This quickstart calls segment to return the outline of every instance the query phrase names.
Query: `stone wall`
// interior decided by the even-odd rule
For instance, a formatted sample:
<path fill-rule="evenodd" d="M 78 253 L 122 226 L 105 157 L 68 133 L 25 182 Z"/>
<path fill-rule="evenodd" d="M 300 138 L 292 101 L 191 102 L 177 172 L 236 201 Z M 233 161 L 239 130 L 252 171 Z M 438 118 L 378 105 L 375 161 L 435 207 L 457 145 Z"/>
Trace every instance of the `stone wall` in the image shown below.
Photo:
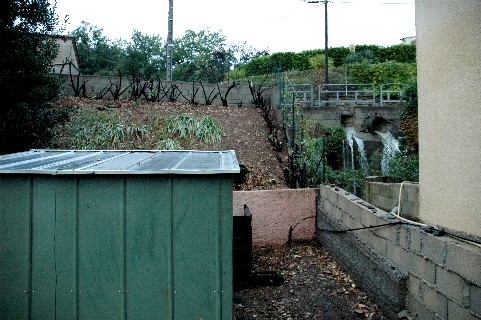
<path fill-rule="evenodd" d="M 233 216 L 244 215 L 244 203 L 248 206 L 252 216 L 253 245 L 257 246 L 272 245 L 283 245 L 287 243 L 289 230 L 290 227 L 298 224 L 294 229 L 293 234 L 293 240 L 311 240 L 315 238 L 316 195 L 316 189 L 285 189 L 281 190 L 249 191 L 234 191 L 233 196 Z"/>
<path fill-rule="evenodd" d="M 390 211 L 398 206 L 399 200 L 399 193 L 401 192 L 400 212 L 401 216 L 413 219 L 419 219 L 419 184 L 415 183 L 407 182 L 403 184 L 401 190 L 401 183 L 386 183 L 382 181 L 382 177 L 367 177 L 365 181 L 365 200 L 369 203 L 385 211 Z"/>
<path fill-rule="evenodd" d="M 390 215 L 341 189 L 336 187 L 320 186 L 317 211 L 317 238 L 321 244 L 328 248 L 360 287 L 367 291 L 389 317 L 395 319 L 398 315 L 418 319 L 481 319 L 481 248 L 446 236 L 435 236 L 416 226 L 403 224 L 392 224 L 399 221 Z M 394 225 L 347 232 L 330 232 L 325 230 L 342 230 L 375 226 L 388 223 Z"/>

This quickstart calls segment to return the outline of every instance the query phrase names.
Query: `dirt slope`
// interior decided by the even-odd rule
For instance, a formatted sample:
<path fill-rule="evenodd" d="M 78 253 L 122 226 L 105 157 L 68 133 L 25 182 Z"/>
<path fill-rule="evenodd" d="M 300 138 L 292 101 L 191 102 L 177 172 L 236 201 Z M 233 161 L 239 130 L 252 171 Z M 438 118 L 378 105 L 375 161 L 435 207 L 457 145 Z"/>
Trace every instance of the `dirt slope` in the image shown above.
<path fill-rule="evenodd" d="M 211 115 L 223 129 L 222 140 L 219 145 L 219 149 L 226 150 L 235 150 L 239 163 L 247 167 L 248 173 L 245 182 L 237 188 L 241 190 L 264 189 L 277 189 L 286 187 L 283 181 L 283 164 L 278 160 L 286 158 L 286 154 L 277 154 L 272 148 L 267 138 L 268 130 L 259 110 L 253 107 L 227 106 L 229 107 L 217 106 L 193 105 L 185 103 L 168 103 L 164 102 L 158 103 L 147 102 L 137 103 L 126 100 L 115 101 L 65 97 L 55 104 L 61 106 L 69 106 L 75 109 L 95 109 L 101 106 L 132 113 L 140 119 L 146 119 L 153 114 L 172 115 L 183 113 L 188 113 L 194 115 Z M 201 146 L 196 149 L 206 149 Z"/>

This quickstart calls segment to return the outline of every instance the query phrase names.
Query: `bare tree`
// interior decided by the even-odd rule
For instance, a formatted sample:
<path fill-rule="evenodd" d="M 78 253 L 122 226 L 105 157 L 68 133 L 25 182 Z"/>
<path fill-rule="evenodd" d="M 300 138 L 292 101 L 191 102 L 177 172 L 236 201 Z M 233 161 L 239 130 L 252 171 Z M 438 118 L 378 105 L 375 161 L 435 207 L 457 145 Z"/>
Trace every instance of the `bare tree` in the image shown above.
<path fill-rule="evenodd" d="M 72 89 L 75 97 L 81 97 L 79 96 L 85 97 L 87 96 L 86 91 L 86 84 L 89 80 L 82 79 L 82 83 L 80 83 L 80 73 L 76 74 L 75 80 L 74 81 L 74 76 L 72 72 L 72 67 L 73 63 L 69 59 L 65 59 L 67 60 L 62 64 L 61 70 L 60 68 L 60 73 L 61 75 L 63 71 L 66 66 L 68 66 L 69 72 L 69 81 L 70 79 L 69 85 Z"/>
<path fill-rule="evenodd" d="M 283 149 L 283 143 L 282 134 L 279 134 L 280 130 L 280 127 L 278 123 L 277 114 L 276 110 L 272 106 L 270 99 L 265 97 L 264 93 L 267 88 L 263 88 L 263 84 L 267 78 L 266 76 L 259 86 L 251 82 L 249 83 L 249 87 L 251 95 L 253 99 L 253 103 L 256 107 L 260 109 L 263 117 L 268 127 L 269 131 L 269 135 L 268 139 L 276 152 L 281 152 Z"/>
<path fill-rule="evenodd" d="M 212 105 L 213 102 L 219 94 L 219 92 L 212 96 L 215 90 L 215 88 L 213 88 L 211 92 L 207 95 L 203 84 L 201 80 L 200 83 L 200 84 L 202 88 L 204 96 L 205 101 L 205 105 Z"/>
<path fill-rule="evenodd" d="M 230 91 L 238 85 L 234 80 L 231 85 L 230 84 L 226 91 L 224 95 L 222 95 L 218 82 L 217 84 L 218 94 L 221 100 L 223 106 L 227 106 L 228 105 L 227 98 Z"/>
<path fill-rule="evenodd" d="M 122 88 L 122 75 L 120 69 L 118 69 L 118 72 L 119 82 L 113 83 L 111 79 L 109 78 L 110 85 L 108 89 L 107 88 L 107 92 L 110 92 L 114 100 L 118 100 L 127 89 L 132 85 L 130 85 L 124 88 Z"/>
<path fill-rule="evenodd" d="M 197 105 L 198 103 L 195 99 L 198 92 L 200 88 L 199 87 L 195 88 L 194 86 L 195 82 L 192 82 L 192 90 L 190 99 L 185 99 L 188 100 L 193 105 Z"/>

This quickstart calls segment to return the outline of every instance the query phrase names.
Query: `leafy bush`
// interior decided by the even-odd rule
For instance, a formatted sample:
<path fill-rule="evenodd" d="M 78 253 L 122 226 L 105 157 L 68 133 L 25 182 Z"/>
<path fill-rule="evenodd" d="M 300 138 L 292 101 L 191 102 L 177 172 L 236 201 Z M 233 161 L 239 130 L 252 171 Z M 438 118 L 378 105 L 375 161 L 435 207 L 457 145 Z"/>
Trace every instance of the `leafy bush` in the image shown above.
<path fill-rule="evenodd" d="M 419 166 L 418 143 L 418 117 L 417 86 L 417 82 L 413 81 L 405 91 L 405 96 L 406 100 L 402 107 L 400 121 L 401 152 L 389 162 L 387 175 L 397 182 L 408 181 L 419 181 Z"/>
<path fill-rule="evenodd" d="M 362 170 L 358 169 L 354 170 L 354 169 L 347 168 L 338 170 L 334 170 L 327 166 L 326 175 L 326 183 L 334 184 L 340 187 L 345 190 L 350 192 L 362 198 L 364 195 L 364 183 L 365 177 Z"/>
<path fill-rule="evenodd" d="M 0 27 L 0 37 L 2 45 L 0 52 L 0 94 L 2 101 L 0 108 L 0 153 L 7 153 L 25 150 L 30 148 L 47 146 L 51 140 L 54 126 L 66 120 L 68 115 L 64 110 L 51 108 L 51 103 L 55 101 L 60 94 L 61 85 L 59 81 L 50 74 L 50 66 L 57 53 L 58 48 L 53 40 L 50 40 L 43 35 L 55 33 L 57 20 L 53 7 L 46 0 L 32 1 L 4 0 L 1 6 Z"/>
<path fill-rule="evenodd" d="M 404 44 L 395 45 L 391 46 L 385 48 L 379 52 L 379 61 L 396 61 L 402 63 L 416 63 L 416 44 L 410 44 L 408 45 Z"/>
<path fill-rule="evenodd" d="M 418 112 L 417 89 L 417 81 L 413 81 L 408 87 L 405 91 L 404 96 L 406 100 L 402 107 L 400 121 L 400 128 L 401 134 L 405 139 L 404 143 L 404 147 L 407 151 L 414 152 L 418 152 Z"/>
<path fill-rule="evenodd" d="M 386 174 L 388 176 L 395 182 L 411 181 L 415 182 L 419 181 L 419 157 L 417 153 L 413 152 L 402 151 L 395 156 L 389 163 L 388 168 L 389 168 Z"/>
<path fill-rule="evenodd" d="M 332 48 L 329 48 L 329 56 L 333 61 L 334 67 L 338 67 L 344 64 L 346 56 L 350 54 L 351 52 L 349 48 L 347 47 L 336 47 Z M 324 50 L 322 50 L 322 55 L 324 55 Z"/>
<path fill-rule="evenodd" d="M 329 48 L 329 57 L 334 67 L 338 67 L 348 63 L 358 62 L 366 60 L 371 63 L 384 63 L 390 61 L 396 62 L 402 64 L 406 63 L 411 64 L 415 63 L 416 51 L 415 45 L 396 45 L 388 47 L 382 47 L 375 45 L 358 45 L 353 48 L 339 47 Z M 307 70 L 312 68 L 311 63 L 312 58 L 324 56 L 326 51 L 319 49 L 317 50 L 307 50 L 299 53 L 287 52 L 275 53 L 271 55 L 254 58 L 241 66 L 247 77 L 273 73 L 280 71 L 284 71 L 296 70 L 300 71 Z M 353 61 L 348 61 L 349 55 Z M 355 55 L 356 59 L 352 59 Z"/>
<path fill-rule="evenodd" d="M 385 83 L 394 83 L 398 82 L 405 83 L 409 83 L 416 79 L 416 63 L 403 63 L 392 61 L 375 64 L 371 64 L 366 62 L 354 64 L 349 67 L 350 73 L 354 83 L 366 83 L 378 85 Z"/>

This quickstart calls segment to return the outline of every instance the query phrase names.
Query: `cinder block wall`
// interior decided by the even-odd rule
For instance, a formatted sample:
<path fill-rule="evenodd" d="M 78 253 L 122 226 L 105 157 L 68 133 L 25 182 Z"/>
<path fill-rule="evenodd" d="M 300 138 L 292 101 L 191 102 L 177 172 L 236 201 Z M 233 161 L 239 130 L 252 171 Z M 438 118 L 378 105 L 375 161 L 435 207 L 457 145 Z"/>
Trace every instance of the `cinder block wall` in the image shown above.
<path fill-rule="evenodd" d="M 317 239 L 326 246 L 363 289 L 369 292 L 371 297 L 379 304 L 390 318 L 397 319 L 399 314 L 416 319 L 481 319 L 481 248 L 444 236 L 436 237 L 415 226 L 399 224 L 376 228 L 340 233 L 327 232 L 323 230 L 344 230 L 352 228 L 360 228 L 398 222 L 384 211 L 375 207 L 337 187 L 320 186 L 317 211 Z"/>
<path fill-rule="evenodd" d="M 419 184 L 411 183 L 404 183 L 401 190 L 401 183 L 387 183 L 372 181 L 366 178 L 365 187 L 365 200 L 369 203 L 385 211 L 389 212 L 393 209 L 398 206 L 399 200 L 399 193 L 401 192 L 400 212 L 403 217 L 418 219 L 419 217 Z"/>

